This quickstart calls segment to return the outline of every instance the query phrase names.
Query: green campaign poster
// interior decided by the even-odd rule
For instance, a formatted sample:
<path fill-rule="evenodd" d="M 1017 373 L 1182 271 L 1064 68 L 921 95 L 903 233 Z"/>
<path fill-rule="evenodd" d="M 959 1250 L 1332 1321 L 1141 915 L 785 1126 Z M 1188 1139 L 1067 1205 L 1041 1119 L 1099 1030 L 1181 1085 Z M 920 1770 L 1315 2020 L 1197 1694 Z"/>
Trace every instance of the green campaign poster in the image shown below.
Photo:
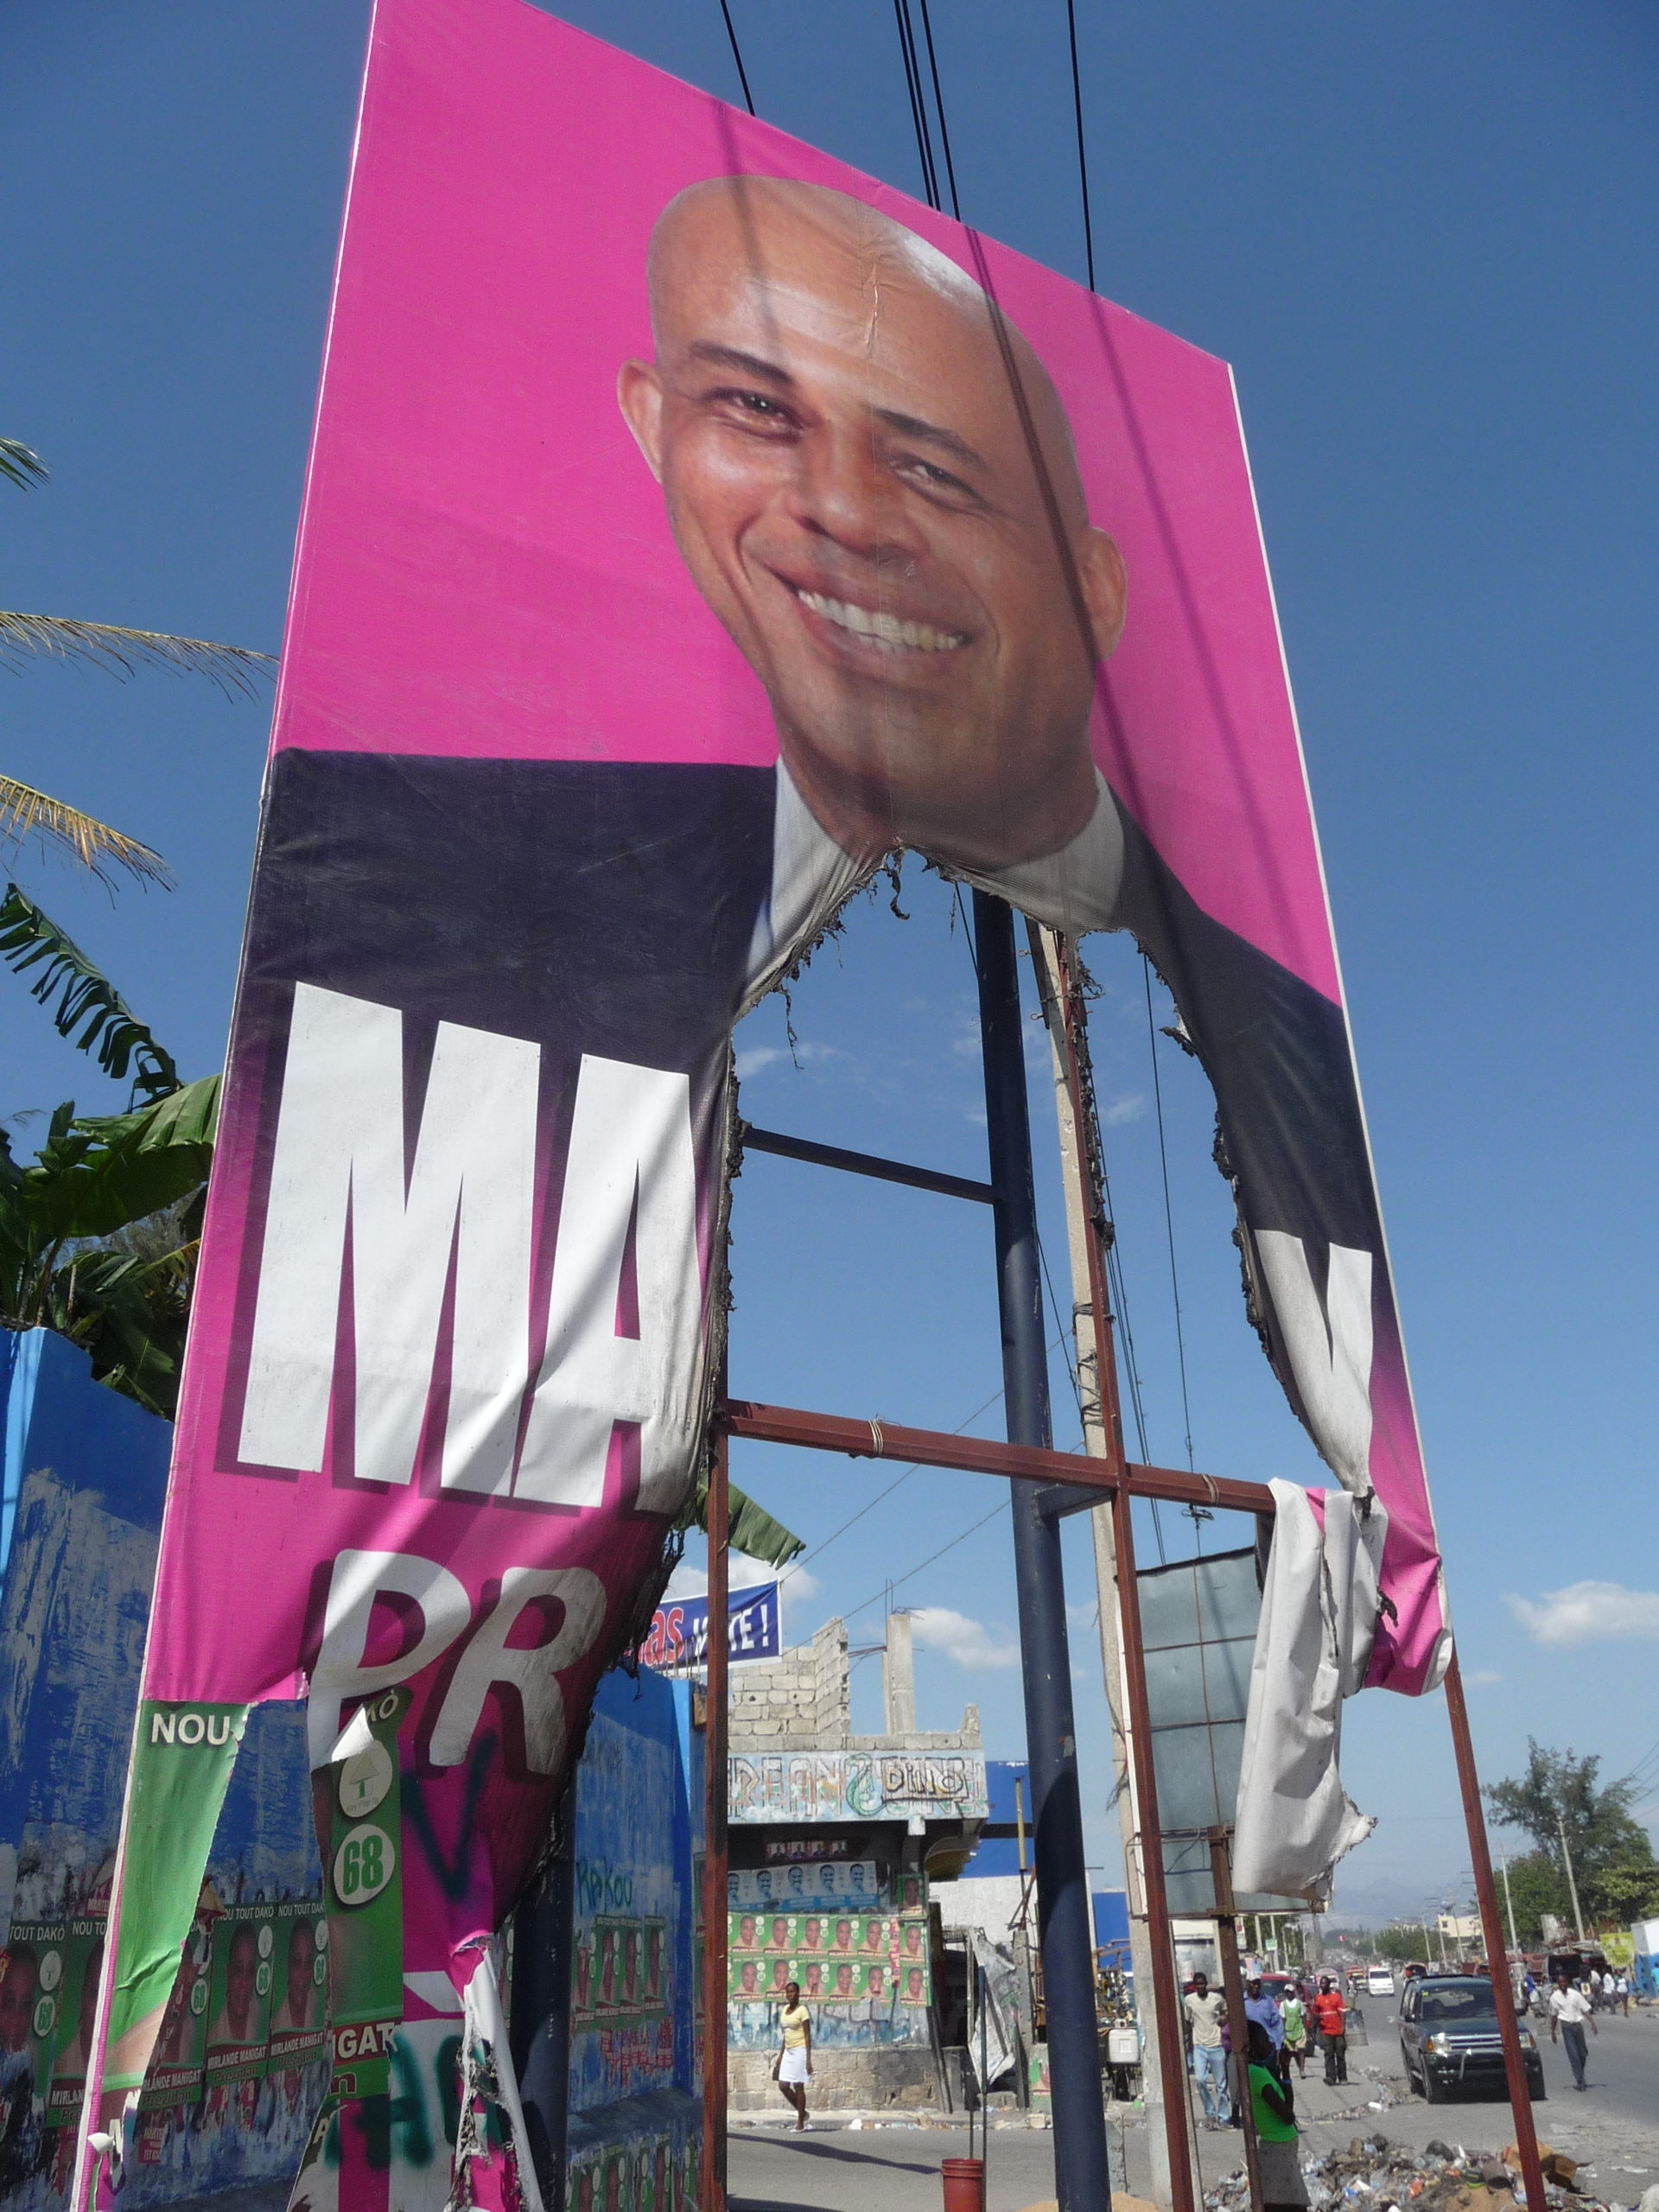
<path fill-rule="evenodd" d="M 234 1907 L 220 1915 L 213 1928 L 205 2063 L 206 2078 L 213 2085 L 256 2079 L 264 2075 L 274 1972 L 276 1904 L 262 1904 Z"/>
<path fill-rule="evenodd" d="M 27 2055 L 35 2107 L 44 2109 L 51 2077 L 61 2007 L 66 1926 L 61 1920 L 29 1923 L 12 1922 L 7 1941 L 3 1972 L 0 1974 L 0 2046 L 11 2060 Z"/>
<path fill-rule="evenodd" d="M 386 2092 L 389 2085 L 388 2046 L 404 2013 L 400 1795 L 397 1756 L 397 1726 L 410 1700 L 409 1691 L 389 1690 L 361 1707 L 340 1738 L 336 1758 L 325 1772 L 330 1807 L 330 1835 L 324 1868 L 329 2016 L 334 2050 L 333 2094 L 358 2099 Z"/>
<path fill-rule="evenodd" d="M 77 2122 L 84 2094 L 105 1947 L 105 1919 L 103 1914 L 71 1917 L 64 1924 L 60 1987 L 58 1995 L 56 2041 L 47 2104 L 46 2124 L 50 2126 Z"/>
<path fill-rule="evenodd" d="M 308 2065 L 322 2054 L 326 2040 L 326 1991 L 327 1970 L 328 1924 L 320 1899 L 289 1901 L 277 1906 L 275 1974 L 268 2050 L 272 2071 Z"/>
<path fill-rule="evenodd" d="M 211 1916 L 200 1912 L 186 1937 L 140 2101 L 140 2110 L 158 2110 L 200 2101 L 202 2094 L 213 1946 Z"/>

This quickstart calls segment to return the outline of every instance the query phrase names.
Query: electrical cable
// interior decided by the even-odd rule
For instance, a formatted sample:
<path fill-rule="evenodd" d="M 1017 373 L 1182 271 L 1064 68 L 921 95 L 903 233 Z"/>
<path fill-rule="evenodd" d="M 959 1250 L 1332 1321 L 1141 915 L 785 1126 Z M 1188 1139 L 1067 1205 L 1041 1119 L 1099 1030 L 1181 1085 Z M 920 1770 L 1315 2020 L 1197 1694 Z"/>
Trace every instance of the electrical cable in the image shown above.
<path fill-rule="evenodd" d="M 850 1620 L 863 1611 L 889 1599 L 893 1591 L 934 1563 L 999 1516 L 1011 1510 L 1011 1498 L 1003 1500 L 989 1512 L 940 1548 L 918 1564 L 896 1578 L 892 1578 L 881 1592 L 842 1614 L 843 1620 Z"/>
<path fill-rule="evenodd" d="M 1039 1233 L 1036 1242 L 1041 1274 L 1058 1333 L 1056 1340 L 1061 1351 L 1074 1401 L 1080 1430 L 1085 1427 L 1080 1376 L 1071 1348 L 1076 1331 L 1068 1328 L 1054 1288 L 1042 1239 Z"/>
<path fill-rule="evenodd" d="M 1077 29 L 1075 0 L 1066 0 L 1077 153 L 1088 283 L 1091 293 L 1096 289 L 1095 266 Z"/>
<path fill-rule="evenodd" d="M 1156 1034 L 1152 1001 L 1150 963 L 1143 955 L 1143 975 L 1164 1201 L 1186 1453 L 1190 1471 L 1195 1468 L 1182 1319 L 1173 1233 L 1165 1126 L 1156 1052 Z"/>
<path fill-rule="evenodd" d="M 940 206 L 918 66 L 906 0 L 893 0 L 922 175 L 924 194 L 928 205 L 937 210 Z"/>
<path fill-rule="evenodd" d="M 746 106 L 752 118 L 756 112 L 728 0 L 720 0 L 720 5 Z"/>
<path fill-rule="evenodd" d="M 887 1487 L 867 1503 L 830 1535 L 798 1556 L 780 1571 L 779 1582 L 818 1557 L 830 1546 L 912 1477 L 925 1464 L 918 1462 L 906 1466 Z M 964 1434 L 969 1425 L 1002 1397 L 1003 1392 L 1000 1388 L 947 1433 L 957 1435 Z M 1051 1353 L 1061 1344 L 1064 1337 L 1059 1337 L 1048 1347 Z"/>
<path fill-rule="evenodd" d="M 918 0 L 931 73 L 935 105 L 953 217 L 960 221 L 960 207 L 950 144 L 931 21 L 928 0 Z"/>

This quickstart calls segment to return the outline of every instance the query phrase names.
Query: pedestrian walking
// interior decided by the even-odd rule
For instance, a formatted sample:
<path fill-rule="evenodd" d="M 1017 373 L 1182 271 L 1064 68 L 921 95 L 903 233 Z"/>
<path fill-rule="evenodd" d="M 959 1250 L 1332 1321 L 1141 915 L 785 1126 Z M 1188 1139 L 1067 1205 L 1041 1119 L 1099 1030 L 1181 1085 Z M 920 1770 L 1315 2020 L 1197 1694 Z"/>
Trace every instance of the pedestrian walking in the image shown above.
<path fill-rule="evenodd" d="M 1294 2093 L 1278 2072 L 1271 2037 L 1260 2024 L 1252 2020 L 1249 2029 L 1249 2080 L 1256 2141 L 1257 2165 L 1265 2212 L 1300 2212 L 1309 2202 L 1299 2155 L 1299 2132 L 1294 2115 Z"/>
<path fill-rule="evenodd" d="M 1262 2028 L 1267 2034 L 1273 2050 L 1273 2065 L 1282 2078 L 1287 2072 L 1283 2056 L 1284 2029 L 1282 2016 L 1274 1998 L 1266 1991 L 1261 1979 L 1253 1977 L 1246 1984 L 1245 2012 L 1247 2021 Z"/>
<path fill-rule="evenodd" d="M 1618 2009 L 1622 2015 L 1628 2016 L 1630 2005 L 1630 1986 L 1628 1976 L 1622 1969 L 1618 1976 L 1616 1986 L 1616 1995 Z"/>
<path fill-rule="evenodd" d="M 773 2076 L 785 2099 L 796 2113 L 797 2132 L 804 2130 L 807 2123 L 807 2083 L 813 2073 L 810 2013 L 802 2003 L 799 1983 L 791 1980 L 785 1985 L 785 2002 L 780 2021 L 782 2042 L 773 2069 Z"/>
<path fill-rule="evenodd" d="M 1189 2046 L 1189 2069 L 1198 2088 L 1204 2111 L 1204 2126 L 1211 2129 L 1228 2125 L 1230 2114 L 1225 2052 L 1223 2039 L 1226 2001 L 1221 1992 L 1210 1990 L 1205 1974 L 1198 1973 L 1184 2000 L 1183 2007 Z"/>
<path fill-rule="evenodd" d="M 1328 1976 L 1322 1978 L 1319 1990 L 1313 2003 L 1325 2056 L 1325 2082 L 1332 2087 L 1347 2082 L 1345 2016 L 1347 2006 L 1341 1993 Z"/>
<path fill-rule="evenodd" d="M 1305 2078 L 1309 2040 L 1307 2010 L 1299 1988 L 1294 1986 L 1287 1995 L 1282 2011 L 1284 2075 L 1287 2082 L 1290 2062 L 1295 2063 L 1300 2078 Z"/>
<path fill-rule="evenodd" d="M 1548 2003 L 1552 2043 L 1560 2040 L 1565 2046 L 1574 2079 L 1574 2088 L 1582 2093 L 1586 2089 L 1585 2069 L 1587 2050 L 1585 2031 L 1586 2022 L 1592 2034 L 1599 2034 L 1590 2002 L 1581 1990 L 1569 1986 L 1565 1972 L 1557 1972 Z"/>

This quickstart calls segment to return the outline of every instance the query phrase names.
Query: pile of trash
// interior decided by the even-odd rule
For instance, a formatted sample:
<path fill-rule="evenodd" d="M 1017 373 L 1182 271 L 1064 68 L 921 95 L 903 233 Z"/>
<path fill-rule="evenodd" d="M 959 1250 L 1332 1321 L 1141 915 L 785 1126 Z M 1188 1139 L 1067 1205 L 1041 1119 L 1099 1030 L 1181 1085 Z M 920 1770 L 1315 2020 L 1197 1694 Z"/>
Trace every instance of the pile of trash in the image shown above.
<path fill-rule="evenodd" d="M 1346 2150 L 1333 2151 L 1303 2162 L 1311 2212 L 1523 2212 L 1524 2203 L 1518 2151 L 1512 2143 L 1501 2152 L 1471 2150 L 1433 2138 L 1421 2150 L 1391 2143 L 1384 2134 L 1375 2132 L 1352 2139 Z M 1549 2205 L 1584 2212 L 1623 2212 L 1589 2184 L 1575 2161 L 1541 2142 L 1540 2157 Z M 1249 2212 L 1249 2186 L 1242 2167 L 1205 2193 L 1206 2212 Z M 1640 2212 L 1659 2212 L 1644 2200 Z"/>

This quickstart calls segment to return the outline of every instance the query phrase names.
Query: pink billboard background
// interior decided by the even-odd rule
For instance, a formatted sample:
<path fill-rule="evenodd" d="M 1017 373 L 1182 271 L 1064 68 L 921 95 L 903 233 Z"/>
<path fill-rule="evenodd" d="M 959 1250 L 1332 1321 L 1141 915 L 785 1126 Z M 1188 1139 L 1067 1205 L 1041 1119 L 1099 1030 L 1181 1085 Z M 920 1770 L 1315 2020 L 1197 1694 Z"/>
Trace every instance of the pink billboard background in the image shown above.
<path fill-rule="evenodd" d="M 1340 992 L 1316 839 L 1230 372 L 1224 363 L 879 183 L 514 0 L 378 0 L 302 520 L 273 747 L 505 759 L 772 763 L 779 749 L 766 696 L 687 574 L 614 397 L 618 363 L 652 350 L 644 276 L 648 238 L 664 205 L 690 183 L 717 175 L 790 175 L 862 198 L 918 232 L 988 285 L 1038 351 L 1071 416 L 1090 514 L 1122 546 L 1131 581 L 1128 629 L 1099 674 L 1092 734 L 1098 763 L 1198 905 L 1329 999 Z M 328 1489 L 315 1501 L 337 1532 L 296 1513 L 291 1484 L 210 1481 L 226 1377 L 251 1160 L 231 1146 L 217 1173 L 180 1438 L 179 1471 L 193 1485 L 192 1513 L 231 1523 L 205 1536 L 302 1577 L 339 1541 L 361 1541 L 363 1500 Z M 1398 1349 L 1380 1344 L 1375 1477 L 1393 1518 L 1411 1622 L 1390 1660 L 1395 1687 L 1419 1688 L 1440 1629 L 1437 1548 Z M 260 1633 L 231 1582 L 198 1599 L 153 1653 L 149 1695 L 273 1696 L 296 1688 L 297 1646 L 287 1621 Z M 449 1557 L 465 1581 L 489 1573 L 492 1517 L 467 1510 Z M 393 1510 L 442 1513 L 442 1503 L 410 1495 Z"/>
<path fill-rule="evenodd" d="M 991 294 L 1046 367 L 1071 422 L 1090 519 L 1121 546 L 1130 576 L 1128 629 L 1097 677 L 1090 733 L 1097 766 L 1197 917 L 1186 941 L 1221 949 L 1308 1033 L 1332 1037 L 1344 1114 L 1341 1179 L 1368 1222 L 1375 1212 L 1317 843 L 1230 372 L 1224 364 L 944 217 L 514 0 L 378 0 L 296 563 L 273 741 L 271 791 L 308 760 L 409 773 L 410 763 L 769 770 L 779 750 L 766 695 L 690 579 L 616 399 L 618 365 L 653 351 L 644 272 L 652 230 L 666 203 L 696 181 L 734 175 L 795 179 L 863 200 L 927 240 Z M 145 1670 L 146 1699 L 251 1701 L 305 1694 L 329 1570 L 349 1550 L 440 1561 L 470 1606 L 474 1637 L 511 1574 L 583 1568 L 603 1586 L 602 1624 L 557 1672 L 572 1742 L 661 1554 L 664 1516 L 635 1508 L 639 1476 L 620 1419 L 594 1510 L 525 1510 L 521 1498 L 443 1489 L 444 1382 L 435 1370 L 412 1481 L 357 1481 L 348 1452 L 349 1358 L 344 1355 L 324 1461 L 249 1466 L 236 1456 L 290 988 L 307 972 L 252 929 L 239 997 Z M 454 1639 L 411 1679 L 416 1719 L 404 1753 L 423 1792 L 431 1845 L 406 1864 L 405 1966 L 464 1980 L 533 1860 L 554 1784 L 490 1751 L 480 1795 L 466 1795 L 460 1767 L 425 1768 L 425 1738 L 461 1648 Z M 1396 1615 L 1379 1633 L 1371 1680 L 1413 1694 L 1437 1681 L 1447 1649 L 1439 1556 L 1379 1228 L 1363 1249 L 1367 1372 L 1360 1461 L 1390 1519 L 1382 1583 Z M 707 1299 L 719 1188 L 726 1039 L 718 1028 L 676 1061 L 642 1046 L 622 1058 L 691 1071 L 699 1274 Z M 255 922 L 283 871 L 303 919 L 308 847 L 283 841 L 269 798 L 255 879 Z M 528 1249 L 533 1310 L 544 1313 L 551 1256 L 549 1081 Z M 368 1620 L 362 1662 L 395 1667 L 416 1647 L 397 1606 Z M 1245 1067 L 1239 1092 L 1268 1123 L 1283 1118 L 1269 1071 Z M 531 1640 L 515 1631 L 505 1656 L 559 1642 L 557 1599 Z M 499 1020 L 497 1038 L 548 1039 L 528 1017 Z M 392 911 L 381 967 L 402 957 Z"/>

